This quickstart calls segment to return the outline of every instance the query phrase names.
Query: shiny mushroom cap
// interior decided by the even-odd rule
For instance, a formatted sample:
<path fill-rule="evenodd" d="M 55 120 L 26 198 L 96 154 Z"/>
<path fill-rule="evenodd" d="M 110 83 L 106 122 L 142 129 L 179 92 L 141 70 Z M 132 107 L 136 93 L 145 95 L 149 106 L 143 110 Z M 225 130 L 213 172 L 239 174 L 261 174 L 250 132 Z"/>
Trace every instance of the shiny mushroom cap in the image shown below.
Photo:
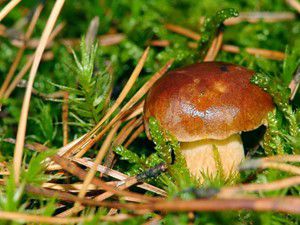
<path fill-rule="evenodd" d="M 266 122 L 267 114 L 274 108 L 271 96 L 259 87 L 251 83 L 250 80 L 254 72 L 243 67 L 227 63 L 219 62 L 206 62 L 195 64 L 169 72 L 155 83 L 147 95 L 144 108 L 144 117 L 146 130 L 148 130 L 148 125 L 149 117 L 153 116 L 159 121 L 163 128 L 169 131 L 181 142 L 190 142 L 205 139 L 224 139 L 232 135 L 240 132 L 253 130 Z"/>

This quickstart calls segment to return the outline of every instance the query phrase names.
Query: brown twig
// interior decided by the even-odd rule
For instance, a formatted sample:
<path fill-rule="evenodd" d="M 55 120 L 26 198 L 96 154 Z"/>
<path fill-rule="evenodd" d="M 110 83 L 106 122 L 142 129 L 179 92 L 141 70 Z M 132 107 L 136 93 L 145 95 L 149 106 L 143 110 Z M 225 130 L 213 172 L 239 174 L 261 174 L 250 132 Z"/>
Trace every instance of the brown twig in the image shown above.
<path fill-rule="evenodd" d="M 288 12 L 263 12 L 257 11 L 259 12 L 241 12 L 238 17 L 230 18 L 224 21 L 224 25 L 228 26 L 235 25 L 242 22 L 255 23 L 262 21 L 262 22 L 266 23 L 270 23 L 288 21 L 295 20 L 296 17 L 294 13 Z"/>
<path fill-rule="evenodd" d="M 263 212 L 269 211 L 296 214 L 300 213 L 300 197 L 264 198 L 249 198 L 217 199 L 209 199 L 187 200 L 162 200 L 154 202 L 141 204 L 98 201 L 87 199 L 81 199 L 75 196 L 57 191 L 49 190 L 31 186 L 26 186 L 26 191 L 33 194 L 41 195 L 47 197 L 55 197 L 62 200 L 72 202 L 78 201 L 85 205 L 95 206 L 99 206 L 122 209 L 123 208 L 133 210 L 143 210 L 143 209 L 155 211 L 168 212 L 179 212 L 202 211 L 208 211 L 213 212 L 220 211 L 243 210 L 251 210 Z"/>
<path fill-rule="evenodd" d="M 277 60 L 283 60 L 285 57 L 285 53 L 277 51 L 270 50 L 257 48 L 245 48 L 245 51 L 248 53 L 252 55 L 259 56 L 270 59 Z M 234 53 L 240 53 L 241 51 L 242 50 L 238 47 L 233 45 L 223 45 L 222 48 L 222 50 L 227 52 Z"/>
<path fill-rule="evenodd" d="M 26 130 L 27 120 L 32 89 L 34 80 L 44 51 L 48 40 L 55 23 L 64 3 L 64 0 L 57 0 L 54 5 L 47 23 L 42 35 L 41 40 L 35 54 L 31 70 L 29 76 L 28 84 L 26 90 L 22 107 L 20 118 L 17 135 L 13 162 L 15 182 L 18 184 L 19 182 L 20 171 L 22 159 L 24 143 Z"/>
<path fill-rule="evenodd" d="M 74 163 L 67 159 L 58 155 L 55 155 L 50 158 L 59 165 L 61 166 L 61 168 L 77 177 L 82 180 L 86 177 L 87 172 L 79 167 Z M 150 197 L 145 197 L 141 195 L 130 192 L 122 191 L 119 193 L 117 189 L 112 186 L 108 185 L 97 178 L 93 178 L 91 182 L 93 184 L 100 187 L 104 190 L 111 192 L 118 195 L 122 195 L 130 197 L 144 201 L 154 201 L 157 199 Z M 128 176 L 117 171 L 108 168 L 98 164 L 96 169 L 100 172 L 120 180 L 128 179 Z M 146 183 L 143 183 L 137 186 L 149 191 L 153 192 L 159 195 L 166 196 L 166 194 L 163 190 L 153 186 Z M 36 143 L 26 143 L 25 146 L 28 149 L 40 152 L 48 150 L 49 149 L 45 146 L 35 142 Z M 94 166 L 94 162 L 88 161 L 84 159 L 77 158 L 73 158 L 72 161 L 80 164 L 90 168 Z M 15 140 L 11 138 L 7 138 L 2 141 L 10 143 L 15 144 Z"/>
<path fill-rule="evenodd" d="M 29 56 L 29 59 L 28 57 L 27 61 L 20 71 L 16 76 L 9 86 L 6 90 L 3 96 L 3 98 L 7 99 L 11 94 L 28 71 L 29 70 L 31 65 L 32 65 L 33 60 L 33 56 Z"/>
<path fill-rule="evenodd" d="M 282 52 L 269 50 L 256 48 L 245 48 L 245 51 L 252 55 L 261 56 L 269 59 L 278 60 L 282 60 L 285 58 L 285 54 Z M 198 36 L 198 37 L 194 35 L 190 35 L 190 32 L 194 33 L 194 32 L 186 29 L 179 26 L 175 25 L 175 28 L 177 28 L 172 30 L 172 31 L 183 35 L 197 41 L 200 37 L 200 35 L 196 33 Z M 241 51 L 239 47 L 232 45 L 222 45 L 222 50 L 225 51 L 233 53 L 240 53 Z M 193 43 L 191 44 L 188 45 L 193 48 L 194 48 L 198 46 Z M 180 30 L 183 29 L 184 29 L 184 32 Z"/>
<path fill-rule="evenodd" d="M 128 113 L 128 117 L 127 115 L 124 119 L 121 120 L 123 121 L 127 121 L 132 119 L 142 114 L 143 113 L 144 101 L 145 100 L 143 100 L 139 102 L 133 106 L 128 110 L 127 109 Z"/>
<path fill-rule="evenodd" d="M 284 60 L 285 58 L 285 53 L 278 51 L 271 50 L 258 48 L 247 48 L 246 46 L 245 50 L 247 53 L 253 55 L 263 57 L 268 59 L 279 60 Z M 235 53 L 239 53 L 241 52 L 241 48 L 237 46 L 224 44 L 221 46 L 221 50 L 226 52 Z M 188 45 L 191 48 L 197 48 L 197 43 L 195 42 L 189 42 Z M 165 42 L 159 47 L 166 47 L 171 44 L 169 43 L 171 42 Z M 214 42 L 216 40 L 215 38 Z"/>
<path fill-rule="evenodd" d="M 114 45 L 119 43 L 125 39 L 125 35 L 121 33 L 118 33 L 114 34 L 106 34 L 97 36 L 97 38 L 99 42 L 100 46 L 107 46 Z M 76 38 L 70 39 L 62 38 L 64 39 L 60 39 L 59 42 L 68 47 L 72 47 L 77 45 L 80 43 L 80 39 Z"/>
<path fill-rule="evenodd" d="M 45 48 L 47 49 L 51 47 L 52 47 L 54 39 L 57 35 L 61 32 L 65 25 L 65 22 L 61 22 L 63 23 L 58 24 L 52 32 L 48 40 Z M 40 41 L 39 39 L 31 39 L 27 41 L 26 42 L 26 46 L 29 50 L 31 48 L 35 48 L 39 45 Z M 11 44 L 16 47 L 20 47 L 22 44 L 22 39 L 13 39 L 12 41 L 11 39 Z"/>
<path fill-rule="evenodd" d="M 197 33 L 193 31 L 182 27 L 177 25 L 171 24 L 167 24 L 165 25 L 166 29 L 167 29 L 171 31 L 182 35 L 197 41 L 200 39 L 200 35 Z"/>
<path fill-rule="evenodd" d="M 21 221 L 31 223 L 38 223 L 57 224 L 71 224 L 85 222 L 92 220 L 92 217 L 81 217 L 61 218 L 53 217 L 34 215 L 16 212 L 12 212 L 0 211 L 0 219 L 16 221 Z"/>
<path fill-rule="evenodd" d="M 155 201 L 158 199 L 151 197 L 147 196 L 143 196 L 143 195 L 127 191 L 122 191 L 110 185 L 108 185 L 103 181 L 99 179 L 94 177 L 91 182 L 93 184 L 101 187 L 105 190 L 113 193 L 119 196 L 126 196 L 133 197 L 139 199 L 143 201 Z M 55 155 L 50 158 L 54 161 L 54 162 L 58 164 L 66 171 L 74 175 L 79 178 L 79 179 L 84 180 L 87 174 L 87 172 L 79 167 L 74 163 L 64 157 L 60 157 L 60 156 Z"/>
<path fill-rule="evenodd" d="M 151 40 L 149 43 L 150 46 L 161 47 L 165 47 L 170 45 L 170 41 L 166 40 Z"/>
<path fill-rule="evenodd" d="M 118 44 L 123 41 L 126 37 L 124 34 L 120 33 L 116 34 L 106 34 L 97 36 L 97 38 L 95 38 L 99 41 L 99 45 L 102 46 L 109 46 Z M 78 46 L 80 43 L 81 39 L 77 38 L 72 38 L 66 39 L 68 38 L 61 38 L 63 39 L 58 39 L 58 41 L 57 42 L 62 44 L 65 46 L 71 51 L 72 47 Z M 27 41 L 27 47 L 28 49 L 32 49 L 36 48 L 39 42 L 39 40 L 34 38 Z M 18 47 L 20 47 L 21 43 L 20 40 L 12 40 L 11 42 L 13 46 Z M 48 43 L 46 48 L 47 48 L 51 47 L 53 43 L 51 42 L 52 43 Z M 3 28 L 0 27 L 0 32 L 2 29 L 2 32 L 4 32 Z"/>
<path fill-rule="evenodd" d="M 166 166 L 165 164 L 161 164 L 144 172 L 133 177 L 130 177 L 125 180 L 120 181 L 117 185 L 118 189 L 120 190 L 124 190 L 140 182 L 145 179 L 149 178 L 150 177 L 154 177 L 158 175 L 166 170 Z M 64 213 L 59 214 L 60 217 L 67 217 L 78 213 L 84 209 L 85 207 L 79 204 L 70 209 L 63 212 Z M 98 196 L 93 200 L 98 201 L 102 201 L 114 195 L 113 193 L 109 192 L 105 192 Z M 131 201 L 136 201 L 140 202 L 140 200 L 138 199 L 131 199 Z"/>
<path fill-rule="evenodd" d="M 273 182 L 261 184 L 246 184 L 238 186 L 230 187 L 221 189 L 220 193 L 216 195 L 221 198 L 230 197 L 240 197 L 239 194 L 243 194 L 245 192 L 266 191 L 270 191 L 282 189 L 287 188 L 298 185 L 300 185 L 300 176 L 297 176 L 293 177 L 287 178 L 280 180 L 278 180 Z"/>
<path fill-rule="evenodd" d="M 279 155 L 269 156 L 264 158 L 260 158 L 256 160 L 268 161 L 285 162 L 300 162 L 300 155 L 289 155 L 285 154 L 287 155 Z"/>
<path fill-rule="evenodd" d="M 67 191 L 70 192 L 79 192 L 83 185 L 83 183 L 64 184 L 54 183 L 43 183 L 42 186 L 43 188 L 47 188 L 55 190 Z M 96 188 L 98 187 L 90 183 L 87 190 L 101 190 L 101 188 Z"/>
<path fill-rule="evenodd" d="M 240 167 L 241 170 L 254 169 L 258 168 L 265 169 L 274 169 L 284 171 L 293 174 L 300 175 L 300 168 L 296 166 L 291 165 L 284 163 L 280 163 L 271 161 L 255 160 L 249 160 L 242 163 L 242 165 Z"/>
<path fill-rule="evenodd" d="M 97 170 L 102 173 L 113 178 L 120 180 L 124 180 L 130 177 L 120 172 L 109 168 L 99 164 L 97 167 Z M 161 189 L 147 183 L 141 183 L 143 184 L 138 184 L 137 187 L 154 193 L 165 197 L 167 195 L 165 191 Z M 74 162 L 78 163 L 87 167 L 91 168 L 94 164 L 92 161 L 84 158 L 72 158 L 71 160 Z"/>

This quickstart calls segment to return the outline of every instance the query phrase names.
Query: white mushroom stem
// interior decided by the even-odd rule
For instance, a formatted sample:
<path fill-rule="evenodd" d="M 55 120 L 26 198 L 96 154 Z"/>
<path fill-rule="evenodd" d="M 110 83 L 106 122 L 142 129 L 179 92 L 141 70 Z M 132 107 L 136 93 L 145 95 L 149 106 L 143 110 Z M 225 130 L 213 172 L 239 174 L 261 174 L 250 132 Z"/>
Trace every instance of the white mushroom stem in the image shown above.
<path fill-rule="evenodd" d="M 203 173 L 211 177 L 213 177 L 218 173 L 218 169 L 215 151 L 218 151 L 224 177 L 228 178 L 231 174 L 237 172 L 238 166 L 244 158 L 244 151 L 242 142 L 240 134 L 235 134 L 226 139 L 221 140 L 207 139 L 194 142 L 182 142 L 181 147 L 182 153 L 186 160 L 187 166 L 192 175 L 193 175 L 201 180 Z"/>

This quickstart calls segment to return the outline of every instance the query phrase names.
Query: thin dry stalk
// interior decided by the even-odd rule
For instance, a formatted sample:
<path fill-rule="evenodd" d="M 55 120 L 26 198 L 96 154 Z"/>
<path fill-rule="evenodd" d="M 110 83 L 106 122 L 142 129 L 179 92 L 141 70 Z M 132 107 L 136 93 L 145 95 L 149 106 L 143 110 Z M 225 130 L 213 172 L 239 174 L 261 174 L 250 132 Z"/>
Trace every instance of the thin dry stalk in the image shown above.
<path fill-rule="evenodd" d="M 166 40 L 153 40 L 148 43 L 152 46 L 159 47 L 165 47 L 170 45 L 170 41 Z"/>
<path fill-rule="evenodd" d="M 26 41 L 29 40 L 32 34 L 37 21 L 43 8 L 43 6 L 41 3 L 36 9 L 34 13 L 30 23 L 28 27 L 27 31 L 25 34 L 24 40 L 22 45 L 18 51 L 16 56 L 2 85 L 0 91 L 0 98 L 2 98 L 4 93 L 6 90 L 17 68 L 21 59 L 26 48 Z"/>
<path fill-rule="evenodd" d="M 167 24 L 165 25 L 166 29 L 167 29 L 171 31 L 182 35 L 197 41 L 200 39 L 200 35 L 197 33 L 193 31 L 182 27 L 177 25 L 171 24 Z"/>
<path fill-rule="evenodd" d="M 132 74 L 123 89 L 119 96 L 111 108 L 107 111 L 105 115 L 98 123 L 89 133 L 85 135 L 85 137 L 81 139 L 77 145 L 73 148 L 72 148 L 67 152 L 64 154 L 67 156 L 71 155 L 71 154 L 80 152 L 81 155 L 85 154 L 85 152 L 89 149 L 85 148 L 81 150 L 80 148 L 85 144 L 88 143 L 91 139 L 98 131 L 103 124 L 113 113 L 120 105 L 123 101 L 138 77 L 143 67 L 148 55 L 149 51 L 149 46 L 144 52 Z"/>
<path fill-rule="evenodd" d="M 271 50 L 258 48 L 245 48 L 245 51 L 250 54 L 253 55 L 258 56 L 269 59 L 278 60 L 284 60 L 285 56 L 285 53 L 278 51 Z M 240 47 L 232 45 L 223 44 L 221 47 L 221 50 L 226 52 L 235 53 L 240 53 L 241 51 Z M 189 42 L 188 45 L 189 47 L 194 49 L 197 48 L 197 43 L 195 42 Z M 166 47 L 170 45 L 171 44 L 167 42 L 160 46 L 161 47 Z"/>
<path fill-rule="evenodd" d="M 130 108 L 128 111 L 129 112 L 129 111 L 133 113 L 130 113 L 131 114 L 127 113 L 130 114 L 121 121 L 127 121 L 132 119 L 142 114 L 143 113 L 144 103 L 145 101 L 143 100 L 141 101 Z"/>
<path fill-rule="evenodd" d="M 46 48 L 47 49 L 51 47 L 52 47 L 54 38 L 59 34 L 64 27 L 65 26 L 65 22 L 61 22 L 63 23 L 58 24 L 53 31 L 50 36 L 47 43 Z M 31 39 L 26 42 L 26 48 L 30 49 L 34 49 L 39 45 L 40 41 L 40 39 Z M 21 47 L 23 42 L 22 41 L 22 40 L 17 39 L 13 39 L 12 41 L 11 39 L 11 44 L 16 47 Z"/>
<path fill-rule="evenodd" d="M 286 0 L 287 3 L 292 7 L 299 13 L 300 13 L 300 3 L 296 0 Z"/>
<path fill-rule="evenodd" d="M 40 92 L 36 91 L 38 90 L 33 89 L 33 94 L 34 94 L 40 97 L 45 99 L 46 100 L 55 100 L 60 98 L 64 98 L 66 94 L 66 92 L 64 91 L 58 91 L 51 93 L 47 94 Z"/>
<path fill-rule="evenodd" d="M 300 66 L 299 66 L 292 80 L 289 85 L 290 90 L 291 88 L 291 93 L 290 100 L 293 100 L 296 94 L 299 87 L 300 79 Z"/>
<path fill-rule="evenodd" d="M 224 21 L 224 25 L 228 26 L 235 25 L 242 22 L 256 23 L 261 21 L 265 23 L 271 23 L 287 21 L 295 20 L 296 16 L 294 13 L 288 12 L 263 12 L 257 11 L 259 12 L 241 12 L 238 17 L 230 18 Z"/>
<path fill-rule="evenodd" d="M 255 48 L 245 48 L 245 51 L 250 54 L 253 55 L 263 57 L 268 59 L 279 60 L 284 60 L 285 56 L 285 53 L 278 51 L 269 50 L 265 49 Z M 222 50 L 227 52 L 234 53 L 240 53 L 241 51 L 241 50 L 238 46 L 230 45 L 223 45 L 222 48 Z"/>
<path fill-rule="evenodd" d="M 74 147 L 81 139 L 85 137 L 84 135 L 72 141 L 65 146 L 62 146 L 62 147 L 58 149 L 57 154 L 57 155 L 62 156 L 68 151 L 70 150 L 70 148 Z"/>
<path fill-rule="evenodd" d="M 223 33 L 221 32 L 220 32 L 217 37 L 215 37 L 204 59 L 204 61 L 214 61 L 217 55 L 221 48 L 222 44 L 223 37 Z"/>
<path fill-rule="evenodd" d="M 45 188 L 49 188 L 49 189 L 65 191 L 72 192 L 79 192 L 83 186 L 83 184 L 82 183 L 66 184 L 49 183 L 45 183 L 41 185 L 43 186 L 41 187 Z M 98 188 L 94 185 L 90 184 L 87 190 L 100 190 L 100 188 Z"/>
<path fill-rule="evenodd" d="M 85 222 L 92 220 L 92 217 L 81 217 L 61 218 L 53 217 L 34 215 L 29 214 L 14 212 L 10 212 L 0 211 L 0 219 L 7 220 L 16 221 L 20 221 L 30 223 L 35 223 L 60 224 L 71 224 Z"/>
<path fill-rule="evenodd" d="M 294 186 L 296 186 L 300 184 L 300 176 L 297 176 L 293 177 L 287 178 L 280 180 L 278 180 L 273 182 L 261 184 L 247 184 L 234 187 L 230 187 L 221 189 L 220 193 L 216 195 L 221 198 L 230 197 L 239 197 L 239 194 L 242 194 L 246 192 L 268 191 L 272 191 L 287 188 Z"/>
<path fill-rule="evenodd" d="M 9 86 L 6 90 L 3 96 L 3 98 L 7 99 L 11 94 L 28 71 L 30 68 L 32 64 L 33 60 L 33 56 L 29 56 L 29 59 L 28 57 L 27 61 L 20 71 L 16 76 Z"/>
<path fill-rule="evenodd" d="M 91 182 L 95 175 L 97 171 L 97 165 L 101 163 L 110 146 L 112 142 L 112 140 L 120 125 L 121 124 L 116 124 L 111 130 L 104 141 L 94 161 L 94 165 L 95 166 L 91 167 L 86 176 L 83 183 L 83 186 L 78 195 L 79 198 L 84 198 L 85 195 L 87 191 L 88 186 Z M 80 203 L 76 202 L 74 206 L 74 208 L 76 208 L 80 206 Z"/>
<path fill-rule="evenodd" d="M 100 46 L 109 46 L 118 44 L 124 40 L 125 39 L 125 35 L 123 34 L 105 34 L 107 35 L 102 35 L 98 37 L 98 40 L 100 44 Z"/>
<path fill-rule="evenodd" d="M 141 204 L 131 203 L 126 203 L 98 201 L 87 199 L 81 199 L 75 196 L 57 191 L 49 190 L 32 186 L 26 186 L 26 191 L 30 193 L 47 197 L 51 197 L 55 196 L 59 199 L 66 201 L 73 202 L 78 201 L 84 205 L 97 206 L 101 206 L 111 208 L 138 210 L 146 210 L 166 212 L 177 212 L 204 211 L 216 212 L 219 211 L 244 210 L 249 210 L 263 212 L 278 212 L 296 214 L 300 213 L 300 197 L 284 197 L 280 198 L 276 197 L 270 198 L 249 198 L 215 199 L 208 199 L 186 200 L 162 200 L 154 202 Z"/>
<path fill-rule="evenodd" d="M 124 190 L 138 183 L 139 181 L 135 178 L 137 177 L 131 177 L 127 179 L 120 182 L 117 186 L 119 190 Z M 103 201 L 108 198 L 114 195 L 114 194 L 110 192 L 106 192 L 104 193 L 103 193 L 95 198 L 96 201 Z M 136 201 L 140 202 L 139 200 Z"/>
<path fill-rule="evenodd" d="M 68 106 L 69 94 L 68 92 L 64 92 L 62 108 L 62 119 L 63 135 L 63 146 L 66 146 L 68 143 L 68 111 L 69 107 Z"/>
<path fill-rule="evenodd" d="M 132 177 L 128 177 L 128 178 L 117 183 L 116 186 L 120 190 L 124 190 L 140 182 L 141 178 L 140 180 L 141 176 L 139 175 Z M 65 211 L 58 216 L 65 217 L 70 216 L 70 215 L 79 213 L 81 211 L 85 208 L 84 206 L 79 204 L 78 207 L 74 207 L 70 209 Z M 96 201 L 103 201 L 108 198 L 114 195 L 113 193 L 109 192 L 105 192 L 93 199 Z M 130 198 L 130 201 L 134 201 L 141 202 L 139 199 Z M 164 166 L 159 167 L 164 170 L 167 168 Z M 150 169 L 148 170 L 152 170 L 154 169 Z M 145 175 L 144 173 L 142 176 L 142 178 L 144 174 Z M 159 171 L 161 171 L 160 169 Z M 143 177 L 142 179 L 144 179 Z M 128 197 L 127 198 L 128 200 Z"/>
<path fill-rule="evenodd" d="M 258 56 L 261 56 L 269 59 L 278 60 L 282 60 L 285 58 L 285 54 L 282 52 L 269 50 L 256 48 L 248 48 L 244 49 L 250 54 Z M 222 48 L 223 51 L 225 51 L 233 53 L 240 53 L 240 51 L 241 51 L 239 47 L 231 45 L 223 45 Z M 198 36 L 199 34 L 199 38 L 193 37 L 187 33 L 192 32 L 194 32 L 189 30 L 188 30 L 184 32 L 181 32 L 175 29 L 171 30 L 185 36 L 191 38 L 195 40 L 199 40 L 200 37 L 199 33 Z M 195 43 L 191 44 L 190 43 L 190 47 L 195 47 Z M 179 28 L 181 28 L 180 26 Z M 183 29 L 185 29 L 184 27 Z"/>
<path fill-rule="evenodd" d="M 271 156 L 259 159 L 258 160 L 268 161 L 285 162 L 300 162 L 300 155 L 273 155 L 275 156 Z"/>
<path fill-rule="evenodd" d="M 142 120 L 140 118 L 138 119 L 135 118 L 130 121 L 121 129 L 113 143 L 112 146 L 116 146 L 122 144 L 124 140 L 124 138 L 125 138 L 129 135 L 127 130 L 132 130 L 130 131 L 129 132 L 130 133 L 137 123 L 138 123 Z"/>
<path fill-rule="evenodd" d="M 0 23 L 4 17 L 19 3 L 20 3 L 21 0 L 12 0 L 1 10 L 0 15 Z"/>
<path fill-rule="evenodd" d="M 300 175 L 300 168 L 296 166 L 290 165 L 285 163 L 281 163 L 269 161 L 255 160 L 251 160 L 244 162 L 240 167 L 241 170 L 254 169 L 258 168 L 265 169 L 273 169 L 282 171 L 293 174 Z"/>
<path fill-rule="evenodd" d="M 127 138 L 134 129 L 142 123 L 142 119 L 141 117 L 137 119 L 125 129 L 122 131 L 121 129 L 122 133 L 120 132 L 116 139 L 116 140 L 113 145 L 115 146 L 120 145 L 122 145 Z"/>
<path fill-rule="evenodd" d="M 128 148 L 131 143 L 144 131 L 144 124 L 141 124 L 136 130 L 130 137 L 124 145 L 125 148 Z"/>
<path fill-rule="evenodd" d="M 98 165 L 97 168 L 98 171 L 106 175 L 119 180 L 124 180 L 128 178 L 129 178 L 129 176 L 120 172 L 109 168 L 102 165 Z M 147 191 L 153 192 L 154 193 L 165 197 L 167 195 L 165 191 L 161 189 L 147 183 L 143 183 L 136 186 Z M 90 168 L 94 165 L 94 162 L 91 161 L 87 159 L 79 158 L 72 158 L 71 160 L 75 162 Z"/>
<path fill-rule="evenodd" d="M 93 184 L 97 186 L 100 186 L 103 190 L 107 191 L 112 192 L 116 195 L 121 196 L 133 197 L 134 198 L 139 199 L 142 201 L 148 201 L 153 202 L 158 200 L 157 198 L 148 196 L 145 196 L 141 194 L 130 192 L 131 191 L 120 190 L 110 185 L 98 178 L 94 177 L 91 182 Z M 56 155 L 55 155 L 50 158 L 54 161 L 54 162 L 60 165 L 63 169 L 64 170 L 72 174 L 77 177 L 81 180 L 84 180 L 87 174 L 87 172 L 68 159 L 65 159 L 67 158 Z"/>
<path fill-rule="evenodd" d="M 81 205 L 80 202 L 77 206 L 76 203 L 77 203 L 76 201 L 74 207 L 67 210 L 63 212 L 58 215 L 60 217 L 68 217 L 72 215 L 77 214 L 83 210 L 84 210 L 85 206 Z M 124 190 L 129 187 L 134 185 L 134 184 L 138 183 L 137 179 L 135 177 L 131 177 L 133 178 L 130 178 L 125 182 L 120 185 L 117 186 L 119 190 Z M 98 196 L 93 200 L 97 201 L 102 201 L 114 195 L 114 194 L 110 192 L 106 192 Z M 140 202 L 139 200 L 138 202 Z"/>
<path fill-rule="evenodd" d="M 64 0 L 57 0 L 52 10 L 42 35 L 41 40 L 35 54 L 32 67 L 29 76 L 28 84 L 26 90 L 22 107 L 18 129 L 15 149 L 13 163 L 15 182 L 19 183 L 20 170 L 21 166 L 23 151 L 25 137 L 27 121 L 28 114 L 31 95 L 34 79 L 36 75 L 38 67 L 40 62 L 47 43 L 47 41 L 50 35 L 58 16 L 64 3 Z"/>
<path fill-rule="evenodd" d="M 46 45 L 46 48 L 49 47 L 57 35 L 62 31 L 65 26 L 65 22 L 61 22 L 63 23 L 58 24 L 53 30 L 50 35 Z"/>

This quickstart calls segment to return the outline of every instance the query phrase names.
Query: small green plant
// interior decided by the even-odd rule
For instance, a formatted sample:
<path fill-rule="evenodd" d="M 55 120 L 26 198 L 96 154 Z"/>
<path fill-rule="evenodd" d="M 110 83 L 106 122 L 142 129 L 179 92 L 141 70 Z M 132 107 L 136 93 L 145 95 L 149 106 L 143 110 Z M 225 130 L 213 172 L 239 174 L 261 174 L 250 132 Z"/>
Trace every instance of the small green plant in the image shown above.
<path fill-rule="evenodd" d="M 291 92 L 287 85 L 292 78 L 295 69 L 299 63 L 294 59 L 293 54 L 287 57 L 284 63 L 284 70 L 281 76 L 277 76 L 275 77 L 265 73 L 256 73 L 252 78 L 252 82 L 256 84 L 262 88 L 270 94 L 273 98 L 274 103 L 276 104 L 276 108 L 274 112 L 270 112 L 268 116 L 268 128 L 265 136 L 263 145 L 266 153 L 268 154 L 299 153 L 297 148 L 294 148 L 294 143 L 290 140 L 296 140 L 299 135 L 300 128 L 299 125 L 299 120 L 296 116 L 300 113 L 297 109 L 293 109 L 292 105 L 290 103 L 290 96 Z"/>
<path fill-rule="evenodd" d="M 74 65 L 69 66 L 71 73 L 73 73 L 78 83 L 78 86 L 72 87 L 57 86 L 62 89 L 69 92 L 69 96 L 70 114 L 74 121 L 69 123 L 72 125 L 76 125 L 85 129 L 90 128 L 98 122 L 109 105 L 110 104 L 109 100 L 112 89 L 112 76 L 108 73 L 107 69 L 101 70 L 97 64 L 99 55 L 98 52 L 98 47 L 97 43 L 89 47 L 86 46 L 84 39 L 82 39 L 80 46 L 80 59 L 74 51 L 73 55 L 75 63 Z"/>

